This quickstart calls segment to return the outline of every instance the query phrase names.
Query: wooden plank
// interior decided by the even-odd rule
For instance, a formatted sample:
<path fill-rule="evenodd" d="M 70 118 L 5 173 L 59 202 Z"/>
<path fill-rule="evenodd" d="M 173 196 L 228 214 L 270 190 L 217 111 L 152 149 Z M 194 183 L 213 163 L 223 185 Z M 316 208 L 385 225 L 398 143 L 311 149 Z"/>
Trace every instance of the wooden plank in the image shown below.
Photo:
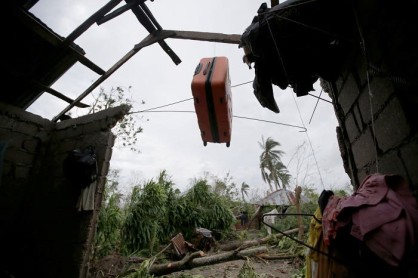
<path fill-rule="evenodd" d="M 62 47 L 63 40 L 56 34 L 38 23 L 38 21 L 34 17 L 23 10 L 19 9 L 16 13 L 19 19 L 27 28 L 31 30 L 40 37 L 49 43 L 54 46 L 58 46 Z M 63 48 L 58 52 L 63 56 L 68 49 L 75 57 L 78 61 L 93 71 L 100 75 L 104 74 L 105 71 L 86 57 L 84 56 L 85 52 L 79 47 L 75 45 L 68 44 L 65 48 Z"/>
<path fill-rule="evenodd" d="M 100 25 L 120 15 L 129 10 L 134 6 L 136 6 L 143 2 L 145 0 L 136 0 L 136 1 L 128 3 L 121 7 L 120 7 L 112 12 L 110 13 L 109 13 L 96 21 L 97 25 Z"/>
<path fill-rule="evenodd" d="M 162 29 L 151 13 L 146 7 L 144 11 L 145 4 L 140 6 L 135 6 L 131 9 L 134 14 L 137 18 L 138 20 L 145 28 L 149 33 L 152 33 L 156 31 L 161 31 Z M 180 58 L 179 58 L 173 50 L 169 47 L 165 41 L 161 40 L 158 43 L 168 55 L 176 65 L 180 64 L 181 62 Z M 131 2 L 131 0 L 124 0 L 127 2 Z"/>
<path fill-rule="evenodd" d="M 53 122 L 57 122 L 59 118 L 75 106 L 75 104 L 79 102 L 83 99 L 89 94 L 98 86 L 109 77 L 120 67 L 138 52 L 140 50 L 132 49 L 123 57 L 101 76 L 91 85 L 78 97 L 56 116 L 52 119 Z"/>
<path fill-rule="evenodd" d="M 119 4 L 122 0 L 110 0 L 109 2 L 92 15 L 80 25 L 70 34 L 67 37 L 63 42 L 63 46 L 68 45 L 76 39 L 82 34 L 98 20 L 101 18 Z"/>
<path fill-rule="evenodd" d="M 48 93 L 54 96 L 63 100 L 68 103 L 70 103 L 74 102 L 74 100 L 55 90 L 37 81 L 33 80 L 29 81 L 34 85 Z M 79 102 L 78 102 L 74 105 L 80 108 L 84 108 L 89 107 L 89 105 Z"/>
<path fill-rule="evenodd" d="M 76 99 L 62 111 L 56 116 L 51 120 L 55 122 L 63 115 L 76 105 L 75 104 L 83 99 L 112 74 L 120 67 L 137 53 L 141 49 L 154 43 L 158 43 L 162 40 L 166 38 L 171 38 L 186 39 L 227 43 L 239 44 L 240 35 L 228 35 L 217 33 L 198 32 L 190 31 L 157 30 L 145 38 L 139 43 L 107 71 L 100 77 L 87 89 Z"/>
<path fill-rule="evenodd" d="M 153 33 L 154 36 L 158 36 L 176 39 L 185 39 L 203 41 L 216 42 L 232 44 L 239 44 L 240 42 L 241 35 L 235 34 L 229 34 L 215 33 L 207 32 L 189 31 L 167 30 L 160 30 L 162 31 L 157 31 Z"/>

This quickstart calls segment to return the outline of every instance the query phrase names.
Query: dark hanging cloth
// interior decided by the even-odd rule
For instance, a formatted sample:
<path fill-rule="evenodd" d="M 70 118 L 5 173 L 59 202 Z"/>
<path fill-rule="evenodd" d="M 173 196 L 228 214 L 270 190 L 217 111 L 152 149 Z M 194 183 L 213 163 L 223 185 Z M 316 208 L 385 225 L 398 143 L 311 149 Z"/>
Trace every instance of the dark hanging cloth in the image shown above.
<path fill-rule="evenodd" d="M 69 152 L 63 163 L 63 171 L 66 178 L 70 180 L 73 185 L 81 189 L 88 187 L 91 184 L 96 181 L 98 173 L 97 158 L 94 147 L 93 146 L 89 146 L 85 148 L 78 148 L 73 150 Z"/>
<path fill-rule="evenodd" d="M 274 98 L 272 84 L 283 90 L 290 86 L 297 96 L 303 96 L 314 90 L 313 85 L 320 77 L 328 81 L 335 81 L 338 75 L 340 63 L 346 57 L 347 43 L 339 38 L 349 35 L 352 29 L 352 14 L 346 12 L 351 10 L 346 1 L 319 0 L 315 1 L 295 0 L 289 0 L 268 9 L 266 2 L 261 5 L 251 23 L 242 34 L 239 47 L 243 47 L 245 55 L 243 59 L 250 67 L 254 62 L 255 74 L 253 84 L 254 94 L 261 105 L 276 113 L 280 111 Z"/>

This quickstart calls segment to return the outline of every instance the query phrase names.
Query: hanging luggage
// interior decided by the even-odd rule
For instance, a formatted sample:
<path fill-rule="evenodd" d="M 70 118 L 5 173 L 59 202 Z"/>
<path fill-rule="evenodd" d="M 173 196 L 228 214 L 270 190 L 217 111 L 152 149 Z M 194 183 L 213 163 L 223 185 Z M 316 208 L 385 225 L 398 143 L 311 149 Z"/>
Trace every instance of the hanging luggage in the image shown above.
<path fill-rule="evenodd" d="M 227 57 L 215 57 L 211 58 L 202 58 L 196 68 L 194 74 L 191 86 L 198 123 L 204 146 L 209 142 L 216 143 L 226 143 L 227 148 L 230 146 L 232 123 L 232 104 L 231 87 L 229 75 L 229 65 Z"/>

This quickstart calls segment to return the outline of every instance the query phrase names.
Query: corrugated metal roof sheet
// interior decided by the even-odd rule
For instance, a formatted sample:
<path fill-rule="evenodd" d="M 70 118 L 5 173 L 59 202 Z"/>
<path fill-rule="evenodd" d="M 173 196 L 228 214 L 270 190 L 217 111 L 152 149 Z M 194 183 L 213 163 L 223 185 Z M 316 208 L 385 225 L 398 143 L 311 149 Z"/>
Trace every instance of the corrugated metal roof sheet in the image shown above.
<path fill-rule="evenodd" d="M 295 205 L 296 197 L 295 198 L 295 193 L 289 190 L 279 189 L 269 194 L 265 197 L 256 203 L 258 205 L 282 205 L 286 206 Z M 303 203 L 310 202 L 308 198 L 302 195 L 301 196 L 301 203 Z"/>

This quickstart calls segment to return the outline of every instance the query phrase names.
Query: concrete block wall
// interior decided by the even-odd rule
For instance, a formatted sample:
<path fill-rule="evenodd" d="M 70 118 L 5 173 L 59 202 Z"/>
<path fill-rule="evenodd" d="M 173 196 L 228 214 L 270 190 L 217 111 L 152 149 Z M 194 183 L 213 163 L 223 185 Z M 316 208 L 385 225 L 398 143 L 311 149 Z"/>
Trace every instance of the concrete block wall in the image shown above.
<path fill-rule="evenodd" d="M 88 272 L 88 263 L 91 253 L 91 244 L 94 237 L 98 214 L 101 204 L 105 181 L 109 166 L 115 137 L 110 130 L 129 110 L 129 106 L 121 106 L 78 118 L 56 123 L 35 116 L 31 114 L 9 106 L 1 106 L 0 121 L 5 124 L 0 125 L 1 130 L 5 130 L 1 139 L 12 141 L 17 144 L 16 137 L 24 130 L 31 133 L 18 145 L 37 150 L 28 159 L 27 154 L 14 155 L 11 148 L 7 148 L 5 153 L 3 177 L 0 192 L 22 200 L 17 204 L 5 204 L 0 215 L 3 218 L 11 212 L 15 211 L 9 220 L 20 223 L 10 227 L 4 237 L 0 238 L 1 244 L 11 243 L 6 252 L 13 253 L 5 265 L 0 265 L 2 269 L 10 269 L 17 272 L 16 277 L 36 276 L 43 277 L 86 277 Z M 97 156 L 99 175 L 96 186 L 94 211 L 80 211 L 75 207 L 81 192 L 63 176 L 63 162 L 69 151 L 78 148 L 83 148 L 90 145 L 95 148 Z M 11 190 L 16 181 L 10 178 L 12 169 L 17 168 L 8 165 L 28 165 L 29 161 L 35 166 L 21 178 L 19 186 L 20 190 Z M 27 269 L 19 269 L 22 255 L 30 259 L 25 262 Z M 13 129 L 10 130 L 11 111 L 19 112 L 20 117 L 13 117 Z"/>
<path fill-rule="evenodd" d="M 416 93 L 412 87 L 406 87 L 400 79 L 394 77 L 398 71 L 390 60 L 396 57 L 396 52 L 403 49 L 389 49 L 382 44 L 381 34 L 374 31 L 372 26 L 363 26 L 366 49 L 362 48 L 358 44 L 348 56 L 337 81 L 327 86 L 333 99 L 335 111 L 339 122 L 337 135 L 346 172 L 350 177 L 356 189 L 367 175 L 378 172 L 385 174 L 399 174 L 407 180 L 416 197 L 418 197 L 418 142 L 417 123 L 416 119 L 418 111 L 411 103 L 412 96 Z M 403 72 L 403 76 L 412 76 L 415 74 Z M 411 64 L 416 64 L 417 60 L 411 58 Z M 405 42 L 398 42 L 399 46 Z"/>
<path fill-rule="evenodd" d="M 27 211 L 26 207 L 35 188 L 31 182 L 38 173 L 41 166 L 39 158 L 44 156 L 45 152 L 44 146 L 48 144 L 50 131 L 53 126 L 51 122 L 38 116 L 24 112 L 20 109 L 0 103 L 0 142 L 2 147 L 0 159 L 0 238 L 0 271 L 5 271 L 12 265 L 17 262 L 15 259 L 23 254 L 23 245 L 16 244 L 26 236 L 26 228 L 24 224 L 25 220 L 22 219 Z"/>

